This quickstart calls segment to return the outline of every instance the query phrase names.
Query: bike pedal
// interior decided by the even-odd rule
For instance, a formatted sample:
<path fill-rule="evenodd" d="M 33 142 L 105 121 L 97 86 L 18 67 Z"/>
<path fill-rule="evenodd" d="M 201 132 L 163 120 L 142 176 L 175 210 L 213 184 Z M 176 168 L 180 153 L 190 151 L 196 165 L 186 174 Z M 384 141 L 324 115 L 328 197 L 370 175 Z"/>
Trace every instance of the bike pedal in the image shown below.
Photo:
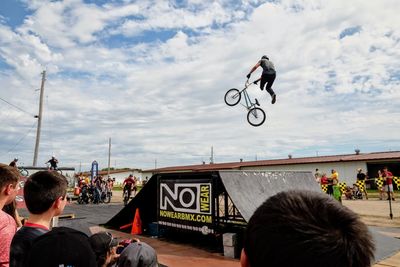
<path fill-rule="evenodd" d="M 260 106 L 260 105 L 257 99 L 255 97 L 255 101 L 256 105 Z"/>

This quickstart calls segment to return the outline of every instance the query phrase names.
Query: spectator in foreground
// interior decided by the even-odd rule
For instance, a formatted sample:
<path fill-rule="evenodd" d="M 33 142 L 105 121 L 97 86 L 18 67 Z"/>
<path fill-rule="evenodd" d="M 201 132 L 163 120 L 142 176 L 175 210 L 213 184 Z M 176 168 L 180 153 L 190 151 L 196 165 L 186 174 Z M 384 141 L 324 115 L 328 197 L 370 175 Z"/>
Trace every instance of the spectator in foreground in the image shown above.
<path fill-rule="evenodd" d="M 111 233 L 107 232 L 100 232 L 96 233 L 89 237 L 89 241 L 92 248 L 96 256 L 97 267 L 106 267 L 116 262 L 116 261 L 119 256 L 116 251 L 118 245 L 118 241 L 113 237 Z"/>
<path fill-rule="evenodd" d="M 41 171 L 33 174 L 25 181 L 24 192 L 25 203 L 29 213 L 29 216 L 24 225 L 18 230 L 13 239 L 11 244 L 10 263 L 10 267 L 25 266 L 31 266 L 27 264 L 28 256 L 33 240 L 49 231 L 52 218 L 55 216 L 62 214 L 67 201 L 66 194 L 67 186 L 67 182 L 66 178 L 57 172 Z"/>
<path fill-rule="evenodd" d="M 96 260 L 88 239 L 87 235 L 79 231 L 65 227 L 56 227 L 49 232 L 35 239 L 32 245 L 27 266 L 54 267 L 96 267 Z"/>
<path fill-rule="evenodd" d="M 15 198 L 10 204 L 4 206 L 2 210 L 7 213 L 14 218 L 15 222 L 16 222 L 17 228 L 23 227 L 22 226 L 23 224 L 20 216 L 19 215 L 17 208 L 17 202 Z"/>
<path fill-rule="evenodd" d="M 247 226 L 241 258 L 241 267 L 258 267 L 262 266 L 275 267 L 309 266 L 318 267 L 370 267 L 373 261 L 375 247 L 367 227 L 356 214 L 332 198 L 324 194 L 310 191 L 288 191 L 279 193 L 269 198 L 254 212 Z"/>
<path fill-rule="evenodd" d="M 7 213 L 3 211 L 4 206 L 8 205 L 14 201 L 19 189 L 19 173 L 17 169 L 13 167 L 8 166 L 4 164 L 0 164 L 0 238 L 0 267 L 4 267 L 9 266 L 9 262 L 10 246 L 12 239 L 16 232 L 17 228 L 16 222 L 12 216 Z"/>
<path fill-rule="evenodd" d="M 155 250 L 151 246 L 146 243 L 142 242 L 135 242 L 128 245 L 122 252 L 118 261 L 117 267 L 155 267 L 159 266 L 157 260 L 157 255 Z"/>

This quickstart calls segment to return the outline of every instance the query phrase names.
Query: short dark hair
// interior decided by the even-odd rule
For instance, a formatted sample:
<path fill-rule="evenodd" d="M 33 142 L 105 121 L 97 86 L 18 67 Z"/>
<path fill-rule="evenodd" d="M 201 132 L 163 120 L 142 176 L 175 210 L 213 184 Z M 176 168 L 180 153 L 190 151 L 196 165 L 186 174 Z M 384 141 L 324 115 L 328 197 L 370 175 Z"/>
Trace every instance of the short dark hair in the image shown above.
<path fill-rule="evenodd" d="M 24 190 L 24 195 L 26 206 L 29 212 L 33 214 L 41 214 L 48 210 L 52 205 L 56 199 L 62 196 L 64 197 L 66 196 L 67 182 L 66 178 L 62 175 L 56 172 L 52 171 L 40 171 L 33 174 L 29 177 L 25 183 Z"/>
<path fill-rule="evenodd" d="M 328 267 L 370 267 L 374 257 L 375 247 L 367 227 L 355 213 L 332 198 L 322 193 L 295 190 L 278 193 L 266 200 L 254 213 L 250 219 L 245 233 L 244 249 L 251 267 L 268 266 L 272 267 L 299 266 Z"/>
<path fill-rule="evenodd" d="M 0 189 L 1 189 L 8 184 L 13 183 L 11 184 L 16 185 L 18 182 L 20 177 L 19 174 L 18 170 L 14 167 L 9 166 L 4 164 L 0 164 Z"/>

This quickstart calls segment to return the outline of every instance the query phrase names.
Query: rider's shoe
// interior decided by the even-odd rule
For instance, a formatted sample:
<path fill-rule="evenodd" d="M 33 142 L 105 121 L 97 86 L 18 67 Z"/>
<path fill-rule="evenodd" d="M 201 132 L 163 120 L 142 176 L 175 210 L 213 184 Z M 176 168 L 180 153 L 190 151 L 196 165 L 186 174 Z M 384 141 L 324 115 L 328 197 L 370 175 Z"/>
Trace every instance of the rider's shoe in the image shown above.
<path fill-rule="evenodd" d="M 272 95 L 272 99 L 271 103 L 274 104 L 276 101 L 276 94 L 274 94 Z"/>
<path fill-rule="evenodd" d="M 260 105 L 257 99 L 255 97 L 255 101 L 256 105 L 260 106 Z"/>

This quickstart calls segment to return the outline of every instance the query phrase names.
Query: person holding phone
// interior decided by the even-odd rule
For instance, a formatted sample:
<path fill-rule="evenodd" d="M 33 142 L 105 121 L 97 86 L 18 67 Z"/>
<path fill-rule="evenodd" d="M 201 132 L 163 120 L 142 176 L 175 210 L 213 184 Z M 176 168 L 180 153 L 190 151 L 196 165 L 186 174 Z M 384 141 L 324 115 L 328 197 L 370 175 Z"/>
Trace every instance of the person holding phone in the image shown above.
<path fill-rule="evenodd" d="M 105 267 L 109 266 L 117 261 L 120 255 L 117 253 L 118 243 L 117 239 L 114 238 L 111 233 L 107 232 L 100 232 L 96 233 L 89 237 L 89 241 L 94 252 L 96 256 L 97 266 L 100 267 Z"/>

